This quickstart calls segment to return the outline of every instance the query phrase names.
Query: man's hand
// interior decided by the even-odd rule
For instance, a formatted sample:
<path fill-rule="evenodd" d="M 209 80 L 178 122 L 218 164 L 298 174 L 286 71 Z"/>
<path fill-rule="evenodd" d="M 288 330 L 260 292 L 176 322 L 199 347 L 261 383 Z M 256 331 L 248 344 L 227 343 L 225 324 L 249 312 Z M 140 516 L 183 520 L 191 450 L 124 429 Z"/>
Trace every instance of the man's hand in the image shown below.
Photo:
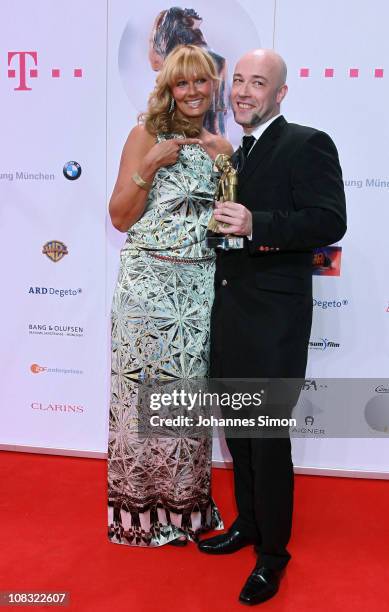
<path fill-rule="evenodd" d="M 214 216 L 219 225 L 217 231 L 223 234 L 231 234 L 241 236 L 252 236 L 252 213 L 243 205 L 239 203 L 228 201 L 224 202 L 215 202 Z M 261 246 L 257 250 L 264 252 L 279 251 L 279 247 Z"/>
<path fill-rule="evenodd" d="M 240 236 L 250 236 L 252 233 L 252 214 L 246 207 L 239 203 L 228 201 L 224 202 L 215 202 L 214 216 L 219 225 L 218 231 L 223 234 L 232 234 Z"/>

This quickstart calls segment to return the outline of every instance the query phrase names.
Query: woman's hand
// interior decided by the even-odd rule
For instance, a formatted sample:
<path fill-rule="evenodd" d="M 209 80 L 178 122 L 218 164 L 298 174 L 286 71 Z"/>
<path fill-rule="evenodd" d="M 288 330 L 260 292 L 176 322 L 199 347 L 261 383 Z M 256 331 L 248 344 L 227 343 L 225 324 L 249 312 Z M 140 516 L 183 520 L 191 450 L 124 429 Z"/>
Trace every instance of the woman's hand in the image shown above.
<path fill-rule="evenodd" d="M 179 155 L 181 146 L 195 144 L 202 145 L 202 141 L 200 139 L 192 138 L 182 138 L 178 139 L 169 139 L 155 144 L 146 155 L 144 161 L 146 166 L 156 172 L 160 167 L 169 166 L 177 162 Z"/>
<path fill-rule="evenodd" d="M 167 140 L 157 143 L 155 141 L 155 136 L 148 133 L 143 126 L 136 126 L 130 133 L 123 150 L 118 177 L 110 200 L 109 209 L 113 226 L 122 231 L 127 231 L 140 217 L 143 213 L 146 203 L 148 191 L 142 188 L 131 178 L 136 172 L 150 187 L 156 172 L 160 167 L 172 165 L 177 162 L 181 146 L 192 144 L 202 144 L 202 140 L 195 138 L 184 138 Z"/>

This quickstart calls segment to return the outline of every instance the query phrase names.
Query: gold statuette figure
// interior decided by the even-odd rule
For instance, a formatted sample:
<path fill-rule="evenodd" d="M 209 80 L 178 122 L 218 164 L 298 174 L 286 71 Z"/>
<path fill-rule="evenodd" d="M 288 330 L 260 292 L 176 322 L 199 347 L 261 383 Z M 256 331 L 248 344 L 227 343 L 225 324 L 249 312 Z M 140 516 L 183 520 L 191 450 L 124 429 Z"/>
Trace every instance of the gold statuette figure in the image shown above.
<path fill-rule="evenodd" d="M 230 201 L 237 202 L 237 188 L 238 182 L 237 175 L 237 171 L 233 166 L 231 162 L 231 157 L 228 155 L 219 153 L 216 157 L 214 162 L 215 168 L 221 172 L 215 195 L 215 199 L 221 202 Z M 208 225 L 209 230 L 216 233 L 218 232 L 218 223 L 212 215 Z"/>
<path fill-rule="evenodd" d="M 230 156 L 225 154 L 218 154 L 214 162 L 215 166 L 221 173 L 215 195 L 215 199 L 221 202 L 230 201 L 237 202 L 237 190 L 238 182 L 237 171 L 232 165 Z M 218 234 L 219 229 L 219 225 L 213 214 L 208 224 L 207 245 L 210 248 L 226 250 L 243 248 L 244 244 L 244 239 L 240 236 Z"/>

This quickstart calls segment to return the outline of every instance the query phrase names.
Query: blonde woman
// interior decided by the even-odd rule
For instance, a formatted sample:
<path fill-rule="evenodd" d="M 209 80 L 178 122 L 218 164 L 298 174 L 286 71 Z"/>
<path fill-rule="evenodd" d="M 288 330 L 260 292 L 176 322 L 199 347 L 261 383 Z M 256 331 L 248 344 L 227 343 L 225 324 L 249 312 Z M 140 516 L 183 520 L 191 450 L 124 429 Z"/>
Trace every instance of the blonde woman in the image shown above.
<path fill-rule="evenodd" d="M 163 64 L 164 58 L 177 46 L 181 44 L 192 44 L 200 47 L 208 52 L 215 64 L 219 80 L 218 86 L 214 92 L 212 103 L 204 118 L 204 125 L 209 132 L 224 135 L 226 131 L 226 116 L 228 108 L 228 100 L 226 84 L 227 80 L 227 67 L 225 58 L 220 55 L 210 48 L 200 27 L 203 20 L 194 9 L 171 7 L 160 12 L 154 22 L 149 41 L 149 59 L 152 70 L 159 71 Z"/>
<path fill-rule="evenodd" d="M 212 528 L 222 528 L 222 522 L 211 496 L 210 480 L 212 443 L 210 438 L 141 438 L 137 436 L 136 425 L 139 380 L 145 378 L 168 380 L 206 377 L 208 369 L 210 312 L 213 300 L 214 252 L 205 245 L 206 228 L 211 214 L 217 177 L 213 173 L 213 160 L 218 153 L 233 153 L 230 144 L 221 137 L 209 133 L 203 126 L 204 117 L 211 104 L 218 81 L 215 65 L 207 52 L 193 45 L 180 45 L 166 58 L 151 95 L 147 111 L 130 133 L 123 150 L 118 177 L 110 202 L 109 209 L 113 225 L 128 235 L 121 257 L 121 265 L 112 307 L 112 388 L 110 422 L 108 475 L 109 495 L 109 537 L 112 542 L 137 546 L 157 546 L 169 543 L 185 545 L 188 539 L 197 540 L 199 534 Z"/>

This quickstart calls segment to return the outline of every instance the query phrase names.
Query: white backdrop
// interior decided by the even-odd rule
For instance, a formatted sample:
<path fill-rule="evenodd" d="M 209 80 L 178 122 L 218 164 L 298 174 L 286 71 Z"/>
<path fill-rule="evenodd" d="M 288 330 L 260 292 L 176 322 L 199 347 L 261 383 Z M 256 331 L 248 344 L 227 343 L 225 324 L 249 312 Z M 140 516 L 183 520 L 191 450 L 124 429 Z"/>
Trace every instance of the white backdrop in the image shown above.
<path fill-rule="evenodd" d="M 106 222 L 106 204 L 116 176 L 121 148 L 139 112 L 143 110 L 155 77 L 147 61 L 148 36 L 157 13 L 171 4 L 158 0 L 150 0 L 137 12 L 126 0 L 81 0 L 75 13 L 47 0 L 2 2 L 0 91 L 2 100 L 0 169 L 1 251 L 3 265 L 1 401 L 0 445 L 101 456 L 106 452 L 108 396 L 109 311 L 123 237 Z M 368 383 L 363 399 L 349 407 L 363 417 L 367 399 L 378 400 L 384 416 L 379 431 L 389 430 L 389 393 L 385 393 L 389 354 L 389 297 L 386 279 L 386 229 L 389 220 L 386 151 L 389 127 L 385 107 L 389 88 L 385 62 L 389 49 L 385 26 L 389 10 L 384 0 L 346 2 L 331 0 L 239 0 L 194 0 L 186 4 L 203 18 L 202 29 L 211 48 L 226 57 L 230 76 L 236 59 L 245 51 L 256 46 L 275 47 L 288 61 L 290 90 L 283 109 L 286 118 L 330 132 L 338 147 L 344 172 L 348 205 L 348 232 L 341 244 L 340 272 L 314 276 L 314 317 L 308 373 L 316 382 L 321 377 L 382 377 L 382 385 Z M 294 439 L 294 461 L 301 469 L 389 473 L 389 452 L 386 439 L 343 439 Z M 46 242 L 54 253 L 53 240 L 69 252 L 55 263 L 41 251 Z M 73 181 L 65 178 L 62 167 L 72 160 L 81 166 L 81 175 Z M 241 134 L 229 114 L 227 127 L 230 138 L 236 146 Z M 224 446 L 215 443 L 214 458 L 219 462 L 228 459 Z M 312 399 L 315 393 L 313 384 L 302 396 L 302 411 Z M 320 427 L 320 415 L 315 413 L 315 426 Z"/>
<path fill-rule="evenodd" d="M 105 274 L 106 157 L 106 2 L 78 2 L 76 13 L 48 0 L 2 2 L 1 38 L 1 182 L 1 229 L 2 293 L 1 444 L 93 452 L 103 452 L 106 446 L 106 361 Z M 8 52 L 32 51 L 36 54 L 37 66 L 30 54 L 26 59 L 26 90 L 17 90 L 20 81 L 19 56 L 14 56 L 8 65 Z M 42 253 L 43 246 L 49 241 L 61 241 L 69 253 L 55 263 Z M 75 180 L 66 180 L 62 169 L 68 161 L 75 161 L 81 165 L 81 176 Z M 23 172 L 35 176 L 50 175 L 50 179 L 18 177 Z M 7 77 L 7 70 L 16 70 L 15 77 Z M 37 77 L 30 76 L 30 69 L 37 70 Z M 59 76 L 52 76 L 52 70 L 59 70 Z M 74 70 L 81 70 L 81 76 L 74 76 Z"/>
<path fill-rule="evenodd" d="M 388 299 L 386 242 L 389 218 L 388 197 L 389 177 L 387 169 L 386 143 L 389 135 L 389 124 L 382 102 L 388 97 L 389 91 L 386 61 L 389 45 L 384 23 L 389 8 L 385 0 L 348 2 L 296 0 L 277 0 L 275 27 L 275 47 L 288 61 L 290 91 L 283 109 L 289 120 L 315 126 L 328 132 L 333 136 L 339 151 L 345 181 L 348 212 L 348 231 L 342 242 L 341 276 L 314 276 L 314 297 L 317 302 L 336 301 L 341 306 L 325 309 L 315 305 L 311 340 L 316 342 L 323 338 L 340 346 L 323 350 L 311 349 L 307 376 L 332 378 L 343 377 L 388 377 L 389 369 Z M 336 469 L 389 472 L 389 451 L 387 439 L 324 439 L 294 440 L 294 460 L 297 465 Z M 389 394 L 377 395 L 376 384 L 367 384 L 368 395 L 386 400 L 386 426 L 389 426 Z M 363 397 L 359 403 L 349 405 L 350 412 L 364 413 L 366 402 Z M 386 187 L 368 187 L 366 182 L 372 179 L 386 180 Z M 309 77 L 301 76 L 301 69 L 309 69 Z M 305 395 L 312 399 L 316 391 L 308 391 Z"/>

